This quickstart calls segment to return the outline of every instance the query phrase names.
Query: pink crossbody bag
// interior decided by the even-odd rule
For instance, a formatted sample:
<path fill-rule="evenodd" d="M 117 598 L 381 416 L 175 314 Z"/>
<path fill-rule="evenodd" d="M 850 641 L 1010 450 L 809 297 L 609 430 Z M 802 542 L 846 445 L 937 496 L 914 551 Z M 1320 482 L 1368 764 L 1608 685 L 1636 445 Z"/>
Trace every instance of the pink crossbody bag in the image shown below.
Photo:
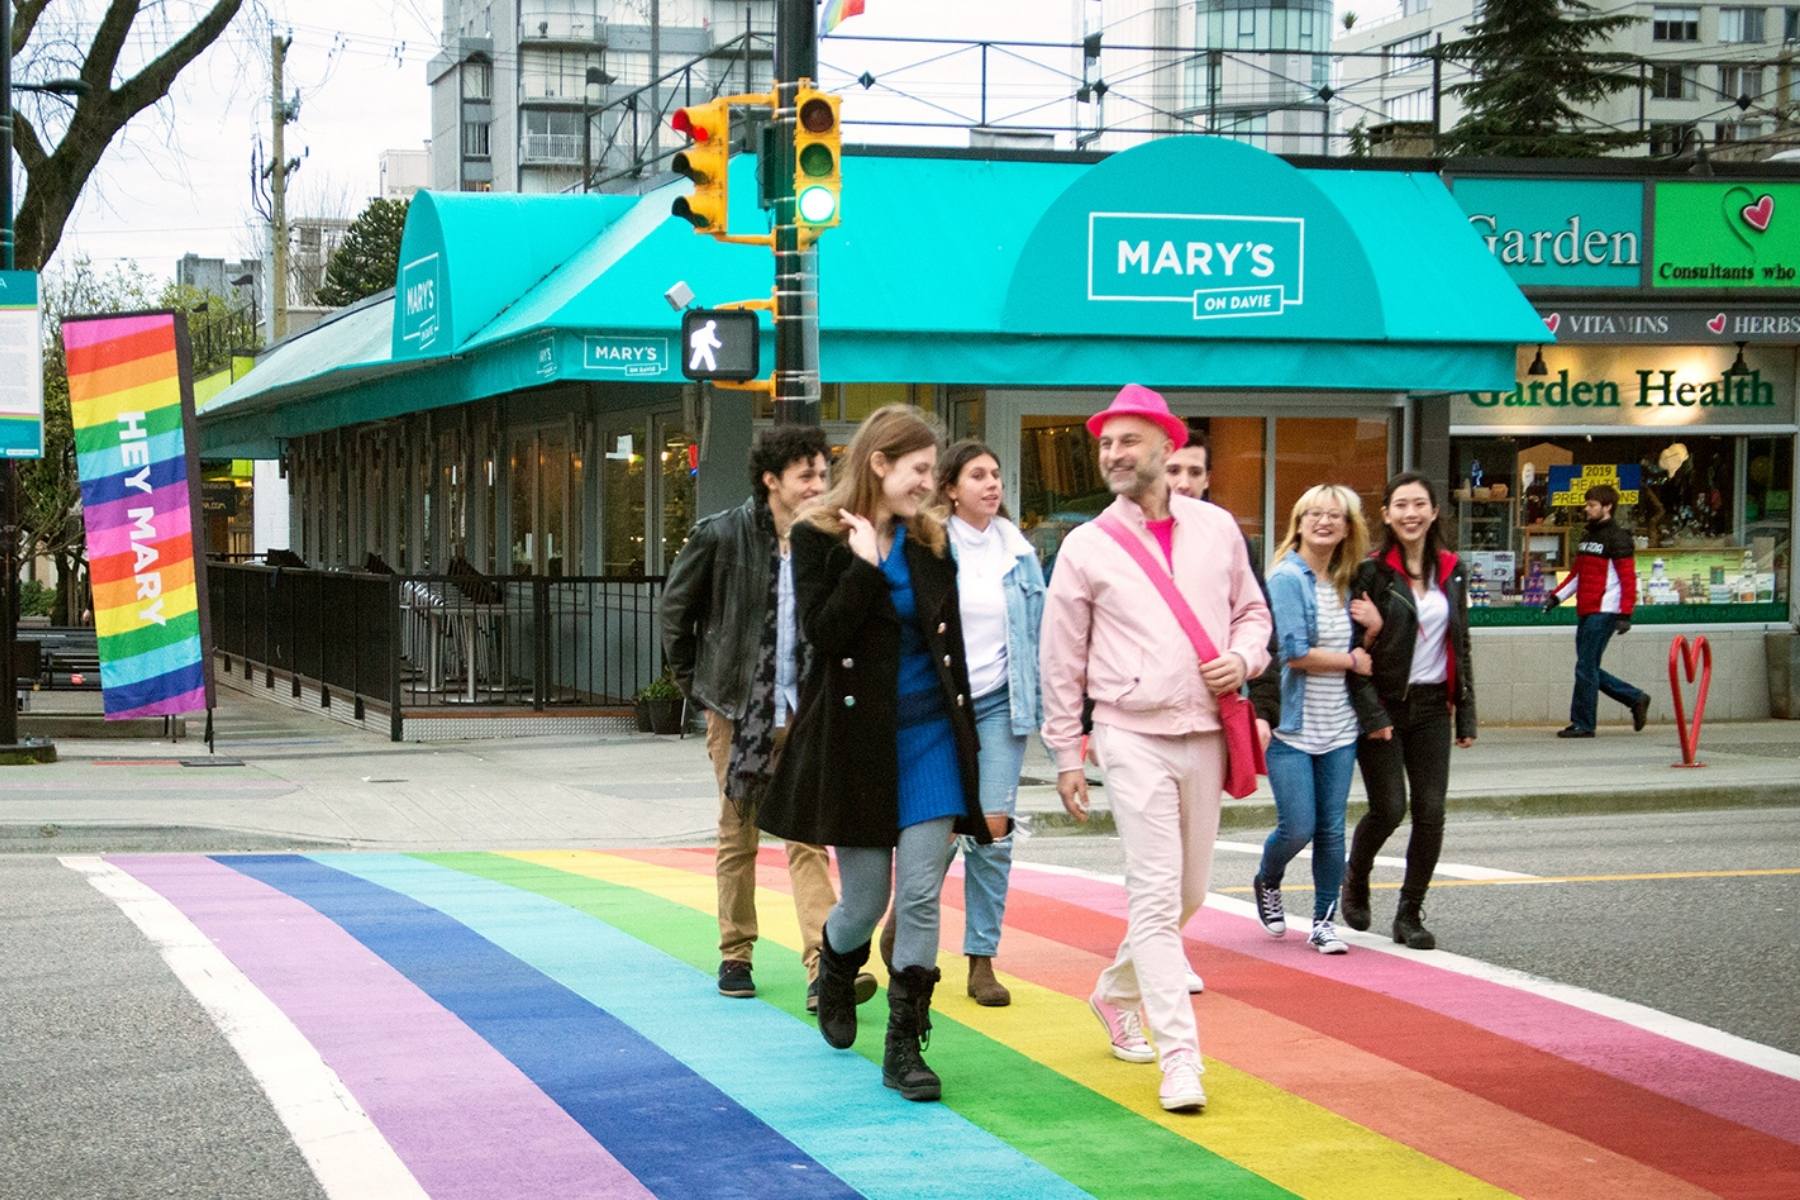
<path fill-rule="evenodd" d="M 1235 799 L 1254 793 L 1258 774 L 1267 774 L 1266 760 L 1256 731 L 1253 707 L 1236 692 L 1216 696 L 1226 751 L 1226 764 L 1223 791 Z M 1208 637 L 1195 614 L 1180 593 L 1170 573 L 1153 558 L 1149 550 L 1112 514 L 1101 514 L 1096 523 L 1131 556 L 1158 591 L 1190 641 L 1200 664 L 1219 658 L 1219 652 Z"/>

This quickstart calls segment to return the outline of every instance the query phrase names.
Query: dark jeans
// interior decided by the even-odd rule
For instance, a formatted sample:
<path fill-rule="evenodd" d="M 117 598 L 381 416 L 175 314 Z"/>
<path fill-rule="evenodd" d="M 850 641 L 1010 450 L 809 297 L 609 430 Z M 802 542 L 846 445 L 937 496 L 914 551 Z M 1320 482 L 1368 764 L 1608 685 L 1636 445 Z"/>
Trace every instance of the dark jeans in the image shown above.
<path fill-rule="evenodd" d="M 1607 645 L 1615 631 L 1618 614 L 1594 613 L 1580 618 L 1577 628 L 1575 679 L 1570 712 L 1570 725 L 1585 732 L 1594 732 L 1597 718 L 1597 693 L 1602 691 L 1610 698 L 1630 708 L 1644 695 L 1639 689 L 1601 669 L 1600 663 Z"/>
<path fill-rule="evenodd" d="M 1387 707 L 1393 722 L 1393 736 L 1387 740 L 1362 739 L 1358 744 L 1357 756 L 1370 807 L 1356 827 L 1349 857 L 1350 868 L 1366 877 L 1377 854 L 1408 813 L 1409 791 L 1412 827 L 1406 858 L 1407 864 L 1400 897 L 1402 904 L 1422 902 L 1441 853 L 1452 734 L 1452 718 L 1444 685 L 1413 686 L 1404 702 Z"/>

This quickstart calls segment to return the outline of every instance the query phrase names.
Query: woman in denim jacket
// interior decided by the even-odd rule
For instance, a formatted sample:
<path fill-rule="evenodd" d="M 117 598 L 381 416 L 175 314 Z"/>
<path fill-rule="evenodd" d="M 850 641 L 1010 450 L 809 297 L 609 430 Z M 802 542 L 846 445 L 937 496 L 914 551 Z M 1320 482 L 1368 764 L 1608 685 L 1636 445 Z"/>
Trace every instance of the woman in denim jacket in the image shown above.
<path fill-rule="evenodd" d="M 1368 700 L 1365 689 L 1349 689 L 1348 675 L 1370 673 L 1371 661 L 1348 609 L 1350 576 L 1366 554 L 1368 536 L 1357 493 L 1337 485 L 1317 485 L 1299 497 L 1267 581 L 1281 665 L 1280 720 L 1267 751 L 1270 782 L 1277 808 L 1277 827 L 1266 839 L 1259 872 L 1253 882 L 1259 919 L 1272 937 L 1283 937 L 1287 927 L 1280 889 L 1287 864 L 1311 842 L 1315 910 L 1309 944 L 1322 954 L 1343 954 L 1348 948 L 1333 927 L 1344 870 L 1345 812 L 1359 734 L 1390 723 Z"/>
<path fill-rule="evenodd" d="M 965 856 L 965 950 L 969 963 L 968 992 L 981 1006 L 1009 1005 L 1010 993 L 995 978 L 992 966 L 1003 922 L 1012 856 L 1012 818 L 1027 739 L 1043 722 L 1038 672 L 1039 634 L 1047 585 L 1035 551 L 1005 514 L 999 465 L 995 454 L 979 441 L 965 440 L 950 446 L 938 460 L 938 497 L 949 513 L 950 546 L 957 563 L 958 592 L 980 750 L 978 761 L 980 805 L 995 841 L 984 846 L 965 836 L 957 840 Z"/>

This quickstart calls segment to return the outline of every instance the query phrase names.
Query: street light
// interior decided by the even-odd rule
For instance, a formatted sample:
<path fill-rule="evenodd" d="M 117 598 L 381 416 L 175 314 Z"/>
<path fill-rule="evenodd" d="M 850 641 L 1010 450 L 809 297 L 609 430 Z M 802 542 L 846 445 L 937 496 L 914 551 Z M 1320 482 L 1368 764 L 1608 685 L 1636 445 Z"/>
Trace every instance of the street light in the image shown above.
<path fill-rule="evenodd" d="M 260 345 L 260 322 L 257 305 L 257 291 L 255 287 L 255 278 L 253 273 L 247 272 L 228 281 L 235 288 L 249 288 L 252 329 L 253 337 L 257 339 Z"/>
<path fill-rule="evenodd" d="M 582 193 L 589 190 L 592 171 L 591 162 L 591 108 L 590 90 L 597 87 L 603 88 L 615 83 L 615 78 L 602 68 L 590 66 L 586 70 L 581 112 L 582 120 Z"/>

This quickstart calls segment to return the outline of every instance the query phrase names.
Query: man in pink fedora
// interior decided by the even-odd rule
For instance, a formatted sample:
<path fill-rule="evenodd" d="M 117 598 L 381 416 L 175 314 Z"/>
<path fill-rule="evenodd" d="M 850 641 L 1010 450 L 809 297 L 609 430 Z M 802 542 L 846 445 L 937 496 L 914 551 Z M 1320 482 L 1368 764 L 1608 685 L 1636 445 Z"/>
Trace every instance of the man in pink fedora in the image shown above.
<path fill-rule="evenodd" d="M 1155 391 L 1131 383 L 1086 424 L 1098 441 L 1099 466 L 1116 498 L 1099 518 L 1070 532 L 1059 552 L 1042 627 L 1040 663 L 1046 717 L 1042 735 L 1057 764 L 1059 794 L 1072 817 L 1085 821 L 1089 800 L 1081 760 L 1081 711 L 1084 692 L 1094 703 L 1092 742 L 1103 770 L 1117 829 L 1125 851 L 1129 909 L 1127 935 L 1090 1000 L 1119 1059 L 1162 1064 L 1160 1103 L 1168 1111 L 1198 1111 L 1205 1105 L 1196 1019 L 1187 988 L 1181 929 L 1206 899 L 1226 759 L 1216 696 L 1236 691 L 1267 664 L 1271 619 L 1234 520 L 1220 508 L 1171 492 L 1165 476 L 1165 458 L 1188 440 L 1186 427 Z M 1146 571 L 1165 570 L 1218 654 L 1204 663 L 1172 608 Z"/>

